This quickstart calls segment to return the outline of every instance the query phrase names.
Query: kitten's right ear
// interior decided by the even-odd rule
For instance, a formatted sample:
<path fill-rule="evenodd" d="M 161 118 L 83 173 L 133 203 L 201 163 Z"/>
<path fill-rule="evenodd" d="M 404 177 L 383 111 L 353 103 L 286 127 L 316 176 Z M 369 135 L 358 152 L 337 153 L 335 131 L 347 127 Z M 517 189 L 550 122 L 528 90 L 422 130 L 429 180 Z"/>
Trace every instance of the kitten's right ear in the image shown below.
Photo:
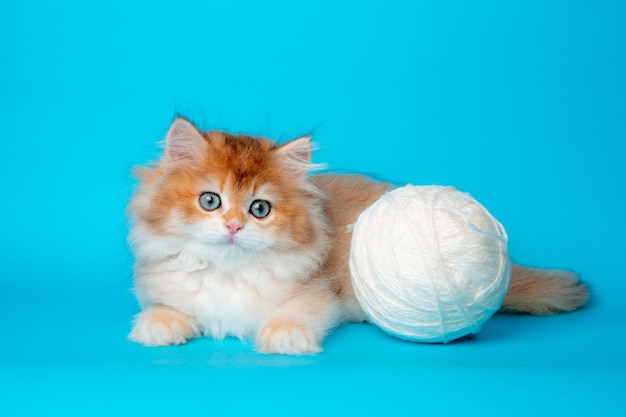
<path fill-rule="evenodd" d="M 172 124 L 165 139 L 165 154 L 164 156 L 167 161 L 176 162 L 182 161 L 187 162 L 193 161 L 202 155 L 206 152 L 207 144 L 206 140 L 197 128 L 189 121 L 181 117 L 177 117 Z"/>

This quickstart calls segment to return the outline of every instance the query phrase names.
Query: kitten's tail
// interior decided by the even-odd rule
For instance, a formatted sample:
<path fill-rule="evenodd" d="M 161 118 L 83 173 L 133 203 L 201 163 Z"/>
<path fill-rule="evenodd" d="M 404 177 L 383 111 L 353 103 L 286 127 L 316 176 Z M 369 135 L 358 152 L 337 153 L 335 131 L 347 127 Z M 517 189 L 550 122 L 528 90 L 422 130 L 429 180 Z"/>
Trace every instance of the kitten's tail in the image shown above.
<path fill-rule="evenodd" d="M 572 272 L 559 270 L 549 270 L 537 269 L 513 265 L 510 284 L 501 308 L 501 312 L 540 315 L 549 315 L 562 312 L 572 311 L 584 305 L 589 297 L 588 287 L 580 282 L 578 275 Z"/>

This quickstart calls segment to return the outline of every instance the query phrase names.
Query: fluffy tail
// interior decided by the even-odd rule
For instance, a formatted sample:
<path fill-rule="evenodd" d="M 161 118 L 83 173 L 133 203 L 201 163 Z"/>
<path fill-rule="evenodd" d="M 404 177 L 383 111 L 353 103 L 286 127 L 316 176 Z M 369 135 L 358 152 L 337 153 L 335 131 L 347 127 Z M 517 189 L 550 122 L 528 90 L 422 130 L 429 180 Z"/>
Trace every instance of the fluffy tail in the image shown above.
<path fill-rule="evenodd" d="M 580 283 L 578 275 L 569 271 L 537 269 L 513 265 L 510 285 L 501 308 L 502 312 L 511 313 L 541 315 L 549 315 L 562 312 L 572 311 L 584 305 L 590 296 L 587 286 Z"/>

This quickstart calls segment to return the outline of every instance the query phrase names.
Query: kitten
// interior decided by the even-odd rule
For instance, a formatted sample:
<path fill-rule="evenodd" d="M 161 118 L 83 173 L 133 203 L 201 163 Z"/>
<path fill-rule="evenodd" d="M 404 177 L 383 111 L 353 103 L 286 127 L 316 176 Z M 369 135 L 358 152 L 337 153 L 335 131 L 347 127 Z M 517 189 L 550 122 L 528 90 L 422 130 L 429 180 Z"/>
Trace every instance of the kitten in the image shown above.
<path fill-rule="evenodd" d="M 193 338 L 207 336 L 219 339 L 229 336 L 256 340 L 257 351 L 265 353 L 310 354 L 321 351 L 321 343 L 328 331 L 344 322 L 367 320 L 352 289 L 348 264 L 350 237 L 346 227 L 354 223 L 361 211 L 378 199 L 391 186 L 359 176 L 310 175 L 312 144 L 307 136 L 279 146 L 267 139 L 217 132 L 202 133 L 187 120 L 177 117 L 167 133 L 163 155 L 153 167 L 138 169 L 140 184 L 129 206 L 132 225 L 129 240 L 135 256 L 135 293 L 142 309 L 129 336 L 131 340 L 150 346 L 181 344 Z M 588 293 L 575 274 L 562 271 L 546 271 L 514 266 L 510 288 L 501 307 L 505 311 L 538 314 L 547 314 L 574 310 L 586 302 Z"/>

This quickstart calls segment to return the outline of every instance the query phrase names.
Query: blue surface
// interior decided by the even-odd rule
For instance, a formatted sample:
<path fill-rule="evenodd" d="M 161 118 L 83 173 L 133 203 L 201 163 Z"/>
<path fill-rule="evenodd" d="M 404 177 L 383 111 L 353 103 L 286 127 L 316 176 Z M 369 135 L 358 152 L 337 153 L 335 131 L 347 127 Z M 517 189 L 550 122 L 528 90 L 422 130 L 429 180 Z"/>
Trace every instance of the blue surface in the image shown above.
<path fill-rule="evenodd" d="M 0 136 L 1 140 L 0 273 L 0 415 L 396 415 L 626 415 L 626 282 L 623 271 L 626 200 L 626 10 L 622 1 L 527 1 L 512 5 L 501 2 L 267 2 L 242 1 L 222 2 L 56 2 L 8 0 L 0 4 Z M 126 341 L 131 318 L 138 308 L 130 292 L 131 262 L 125 242 L 124 208 L 132 189 L 131 166 L 154 158 L 156 147 L 177 110 L 204 126 L 288 138 L 313 129 L 320 148 L 315 160 L 329 163 L 333 170 L 367 172 L 401 183 L 454 185 L 478 198 L 507 227 L 514 259 L 529 265 L 576 269 L 593 288 L 593 302 L 580 312 L 547 318 L 495 316 L 475 339 L 447 345 L 420 345 L 398 341 L 367 325 L 348 325 L 331 334 L 318 357 L 258 356 L 249 342 L 198 340 L 181 347 L 145 348 Z"/>

